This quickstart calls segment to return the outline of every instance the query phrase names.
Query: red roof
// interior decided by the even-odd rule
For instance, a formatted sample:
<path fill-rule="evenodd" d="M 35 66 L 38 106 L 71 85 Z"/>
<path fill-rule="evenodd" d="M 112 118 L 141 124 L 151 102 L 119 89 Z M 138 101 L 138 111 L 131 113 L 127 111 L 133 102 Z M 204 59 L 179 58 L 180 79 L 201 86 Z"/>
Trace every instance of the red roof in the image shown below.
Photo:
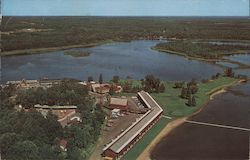
<path fill-rule="evenodd" d="M 62 138 L 59 142 L 59 145 L 64 148 L 68 147 L 67 146 L 67 142 L 68 144 L 67 140 L 63 139 Z"/>

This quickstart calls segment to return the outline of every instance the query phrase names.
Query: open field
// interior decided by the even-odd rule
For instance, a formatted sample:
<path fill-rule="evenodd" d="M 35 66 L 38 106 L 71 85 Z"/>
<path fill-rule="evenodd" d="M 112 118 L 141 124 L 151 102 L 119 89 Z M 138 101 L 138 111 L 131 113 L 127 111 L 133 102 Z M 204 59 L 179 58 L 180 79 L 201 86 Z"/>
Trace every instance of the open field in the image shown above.
<path fill-rule="evenodd" d="M 11 52 L 8 54 L 17 54 L 21 51 L 24 55 L 26 49 L 28 53 L 35 51 L 27 49 L 33 49 L 45 51 L 48 48 L 62 47 L 73 48 L 77 46 L 92 44 L 109 41 L 127 41 L 141 39 L 158 39 L 161 37 L 171 39 L 209 39 L 232 40 L 249 40 L 250 34 L 249 22 L 247 18 L 220 18 L 182 17 L 100 17 L 3 17 L 1 28 L 2 44 L 2 52 L 17 50 L 15 52 Z"/>

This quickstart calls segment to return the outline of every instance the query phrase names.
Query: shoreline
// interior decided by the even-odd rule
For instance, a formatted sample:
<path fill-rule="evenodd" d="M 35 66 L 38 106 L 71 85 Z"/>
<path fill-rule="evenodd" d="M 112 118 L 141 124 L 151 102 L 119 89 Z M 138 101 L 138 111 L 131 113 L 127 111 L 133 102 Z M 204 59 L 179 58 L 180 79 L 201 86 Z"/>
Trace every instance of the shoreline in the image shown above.
<path fill-rule="evenodd" d="M 108 43 L 117 42 L 129 42 L 137 40 L 160 40 L 159 38 L 153 39 L 148 39 L 144 38 L 146 39 L 140 39 L 120 40 L 106 40 L 98 42 L 91 43 L 85 44 L 72 45 L 64 46 L 51 47 L 37 48 L 21 49 L 6 51 L 0 51 L 0 56 L 4 56 L 21 55 L 28 55 L 35 54 L 43 52 L 57 51 L 61 50 L 65 50 L 75 48 L 86 48 L 93 47 Z M 183 56 L 189 59 L 199 60 L 204 61 L 212 61 L 210 62 L 221 60 L 226 60 L 224 59 L 208 59 L 201 57 L 197 57 L 189 56 L 184 53 L 168 50 L 157 48 L 155 46 L 150 48 L 153 50 L 155 50 L 161 52 L 166 52 Z M 250 42 L 249 40 L 245 40 L 217 39 L 191 39 L 194 41 L 209 41 L 228 42 L 241 42 L 246 43 Z M 173 41 L 186 40 L 185 38 L 181 39 L 176 39 L 166 38 L 162 40 Z M 241 53 L 231 53 L 223 56 L 228 56 L 232 55 L 243 54 Z"/>
<path fill-rule="evenodd" d="M 226 88 L 239 84 L 243 82 L 243 80 L 240 80 L 236 81 L 226 85 L 220 87 L 207 93 L 209 96 L 208 100 L 204 103 L 202 107 L 195 112 L 188 116 L 176 119 L 167 124 L 166 125 L 163 129 L 150 143 L 145 149 L 137 158 L 137 160 L 152 160 L 150 157 L 152 151 L 155 147 L 164 137 L 168 136 L 169 133 L 182 124 L 189 118 L 197 114 L 203 110 L 211 100 L 213 100 L 215 96 L 226 92 Z"/>
<path fill-rule="evenodd" d="M 93 43 L 85 44 L 76 45 L 62 46 L 56 47 L 40 48 L 28 49 L 16 50 L 0 52 L 0 56 L 14 56 L 25 55 L 40 54 L 44 52 L 48 52 L 59 51 L 66 50 L 74 48 L 88 48 L 98 46 L 103 44 L 115 42 L 116 41 L 105 41 Z"/>

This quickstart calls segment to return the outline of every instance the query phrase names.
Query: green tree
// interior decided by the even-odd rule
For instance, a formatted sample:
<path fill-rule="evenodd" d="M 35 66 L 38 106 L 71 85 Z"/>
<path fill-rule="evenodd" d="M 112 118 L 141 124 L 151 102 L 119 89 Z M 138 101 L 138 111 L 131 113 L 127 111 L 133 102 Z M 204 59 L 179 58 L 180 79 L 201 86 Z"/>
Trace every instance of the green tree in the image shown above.
<path fill-rule="evenodd" d="M 114 75 L 112 80 L 114 83 L 118 83 L 120 79 L 119 76 L 116 75 L 115 77 Z"/>
<path fill-rule="evenodd" d="M 99 76 L 99 83 L 102 84 L 103 84 L 103 78 L 101 73 Z"/>
<path fill-rule="evenodd" d="M 109 92 L 110 95 L 114 95 L 115 93 L 115 86 L 112 84 L 111 84 Z"/>
<path fill-rule="evenodd" d="M 163 93 L 164 91 L 165 93 L 165 86 L 162 82 L 159 87 L 159 92 Z"/>
<path fill-rule="evenodd" d="M 184 82 L 175 82 L 174 85 L 175 85 L 174 88 L 182 88 L 184 86 Z"/>
<path fill-rule="evenodd" d="M 20 140 L 20 137 L 15 133 L 11 133 L 7 132 L 9 133 L 5 133 L 0 136 L 0 148 L 1 154 L 3 158 L 7 158 L 6 156 L 9 154 L 13 154 L 10 151 L 11 147 L 15 144 Z"/>
<path fill-rule="evenodd" d="M 224 76 L 231 77 L 235 76 L 234 75 L 233 69 L 231 68 L 226 68 L 224 71 Z"/>
<path fill-rule="evenodd" d="M 196 100 L 194 95 L 192 98 L 192 106 L 196 106 Z"/>
<path fill-rule="evenodd" d="M 192 96 L 190 95 L 188 96 L 188 100 L 187 104 L 188 106 L 192 106 Z"/>
<path fill-rule="evenodd" d="M 11 150 L 12 150 L 11 158 L 9 159 L 20 160 L 20 159 L 27 160 L 38 160 L 42 158 L 39 155 L 38 146 L 34 143 L 31 141 L 26 140 L 26 141 L 19 142 L 15 145 L 13 146 Z"/>
<path fill-rule="evenodd" d="M 183 87 L 182 86 L 181 94 L 181 98 L 187 98 L 188 93 L 187 88 Z"/>
<path fill-rule="evenodd" d="M 159 92 L 160 83 L 160 79 L 154 77 L 154 75 L 150 74 L 148 75 L 146 75 L 144 85 L 145 83 L 144 88 L 144 90 L 148 92 Z"/>
<path fill-rule="evenodd" d="M 88 78 L 88 82 L 90 82 L 94 80 L 92 76 L 89 76 Z"/>

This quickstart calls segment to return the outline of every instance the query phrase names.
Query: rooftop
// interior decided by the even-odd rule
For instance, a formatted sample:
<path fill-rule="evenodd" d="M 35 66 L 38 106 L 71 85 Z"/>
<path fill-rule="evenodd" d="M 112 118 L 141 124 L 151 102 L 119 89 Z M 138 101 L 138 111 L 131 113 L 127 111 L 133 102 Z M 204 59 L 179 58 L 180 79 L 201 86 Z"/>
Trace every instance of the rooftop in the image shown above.
<path fill-rule="evenodd" d="M 115 98 L 113 96 L 110 100 L 110 104 L 112 105 L 116 105 L 127 106 L 128 100 L 125 98 Z"/>
<path fill-rule="evenodd" d="M 76 106 L 53 106 L 43 105 L 37 104 L 33 106 L 36 108 L 50 109 L 75 109 L 78 107 Z"/>
<path fill-rule="evenodd" d="M 109 148 L 116 153 L 118 153 L 128 144 L 139 134 L 140 134 L 143 129 L 148 126 L 148 124 L 152 122 L 155 118 L 161 114 L 163 110 L 162 109 L 156 102 L 147 92 L 143 91 L 139 92 L 138 93 L 138 94 L 142 99 L 150 110 L 148 111 L 142 116 L 138 119 L 128 128 L 116 138 L 102 150 L 106 150 Z"/>

